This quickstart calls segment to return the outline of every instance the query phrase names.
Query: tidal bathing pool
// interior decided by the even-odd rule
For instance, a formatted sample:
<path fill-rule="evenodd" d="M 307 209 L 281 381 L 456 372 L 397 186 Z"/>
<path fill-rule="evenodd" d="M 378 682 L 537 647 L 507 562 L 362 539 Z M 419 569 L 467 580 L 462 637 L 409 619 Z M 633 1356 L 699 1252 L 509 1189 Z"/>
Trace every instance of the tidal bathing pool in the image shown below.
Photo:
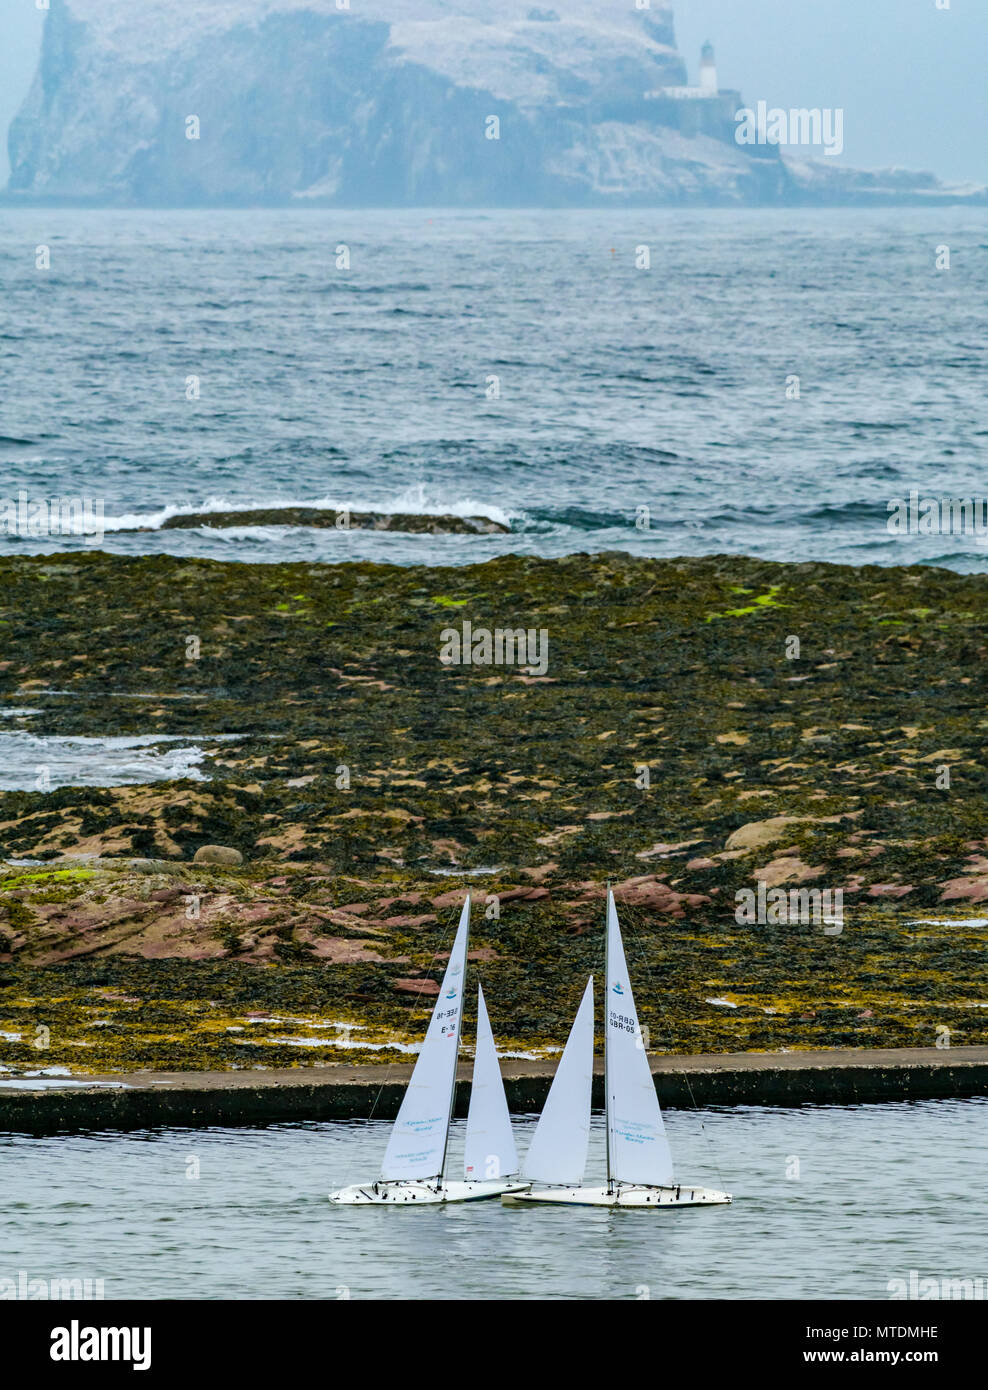
<path fill-rule="evenodd" d="M 671 1111 L 665 1117 L 682 1179 L 728 1189 L 735 1197 L 733 1206 L 665 1211 L 616 1211 L 603 1208 L 504 1208 L 497 1202 L 398 1209 L 330 1207 L 326 1194 L 336 1186 L 376 1177 L 390 1128 L 387 1122 L 296 1124 L 236 1129 L 176 1129 L 39 1138 L 0 1134 L 0 1291 L 26 1279 L 101 1279 L 105 1298 L 464 1299 L 889 1299 L 925 1280 L 969 1280 L 984 1290 L 988 1267 L 988 1216 L 969 1196 L 982 1190 L 988 1098 L 875 1105 Z M 587 1178 L 603 1173 L 603 1118 L 595 1116 Z M 457 1171 L 465 1125 L 456 1121 L 452 1132 L 450 1172 Z M 526 1151 L 536 1118 L 514 1121 L 519 1153 Z"/>

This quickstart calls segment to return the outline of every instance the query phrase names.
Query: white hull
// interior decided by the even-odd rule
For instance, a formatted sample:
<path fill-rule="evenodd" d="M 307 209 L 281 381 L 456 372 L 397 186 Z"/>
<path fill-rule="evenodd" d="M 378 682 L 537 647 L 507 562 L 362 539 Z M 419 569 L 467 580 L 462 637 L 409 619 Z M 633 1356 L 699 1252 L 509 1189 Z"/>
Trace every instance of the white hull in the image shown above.
<path fill-rule="evenodd" d="M 530 1185 L 526 1182 L 510 1178 L 506 1179 L 473 1182 L 463 1181 L 449 1181 L 439 1187 L 422 1181 L 380 1182 L 348 1186 L 329 1194 L 329 1202 L 339 1205 L 378 1205 L 383 1206 L 422 1205 L 472 1201 L 496 1198 L 511 1193 L 525 1191 Z"/>
<path fill-rule="evenodd" d="M 729 1204 L 734 1200 L 730 1194 L 711 1189 L 681 1185 L 677 1187 L 616 1186 L 611 1192 L 605 1187 L 574 1187 L 556 1186 L 502 1194 L 502 1204 L 509 1205 L 544 1204 L 641 1208 L 673 1207 Z"/>

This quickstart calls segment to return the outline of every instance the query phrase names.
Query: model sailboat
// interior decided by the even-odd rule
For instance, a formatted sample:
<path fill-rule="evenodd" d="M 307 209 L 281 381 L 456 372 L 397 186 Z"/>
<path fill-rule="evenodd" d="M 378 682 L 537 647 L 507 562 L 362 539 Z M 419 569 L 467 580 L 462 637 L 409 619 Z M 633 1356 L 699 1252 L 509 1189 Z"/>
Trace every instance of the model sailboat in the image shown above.
<path fill-rule="evenodd" d="M 605 986 L 605 1094 L 608 1180 L 604 1186 L 583 1186 L 589 1140 L 594 1037 L 593 978 L 589 981 L 520 1174 L 536 1187 L 501 1195 L 505 1204 L 551 1203 L 602 1206 L 643 1207 L 725 1204 L 732 1202 L 730 1194 L 696 1186 L 677 1184 L 659 1103 L 641 1036 L 613 895 L 608 889 L 607 906 Z"/>
<path fill-rule="evenodd" d="M 419 1205 L 492 1198 L 528 1185 L 515 1177 L 519 1166 L 494 1041 L 482 993 L 478 990 L 477 1040 L 467 1128 L 464 1181 L 449 1181 L 446 1176 L 449 1131 L 452 1115 L 461 1029 L 469 934 L 470 901 L 467 897 L 442 983 L 425 1038 L 387 1146 L 380 1178 L 375 1182 L 345 1187 L 330 1194 L 330 1201 L 345 1205 L 414 1203 Z"/>

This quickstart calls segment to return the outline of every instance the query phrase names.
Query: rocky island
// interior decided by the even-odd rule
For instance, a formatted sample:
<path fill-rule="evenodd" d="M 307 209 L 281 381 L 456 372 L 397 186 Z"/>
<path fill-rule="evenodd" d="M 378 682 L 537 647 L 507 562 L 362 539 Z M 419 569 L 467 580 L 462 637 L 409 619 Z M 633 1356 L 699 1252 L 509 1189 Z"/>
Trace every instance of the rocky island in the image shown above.
<path fill-rule="evenodd" d="M 598 0 L 569 0 L 559 9 L 506 0 L 493 7 L 478 0 L 241 0 L 190 6 L 183 0 L 51 0 L 38 72 L 24 106 L 11 126 L 9 200 L 132 206 L 234 205 L 433 206 L 885 205 L 985 201 L 984 187 L 943 185 L 931 174 L 850 169 L 822 156 L 789 160 L 772 144 L 738 144 L 739 91 L 719 88 L 711 62 L 693 87 L 675 39 L 673 8 L 656 0 L 647 8 L 601 5 Z"/>

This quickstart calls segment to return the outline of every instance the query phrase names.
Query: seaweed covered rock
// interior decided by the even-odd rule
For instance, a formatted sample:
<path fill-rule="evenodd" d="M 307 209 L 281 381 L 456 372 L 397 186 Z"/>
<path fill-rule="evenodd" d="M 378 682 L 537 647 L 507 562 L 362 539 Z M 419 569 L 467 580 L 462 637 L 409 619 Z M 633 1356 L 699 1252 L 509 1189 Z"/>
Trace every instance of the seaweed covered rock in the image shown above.
<path fill-rule="evenodd" d="M 360 564 L 258 565 L 80 553 L 0 559 L 0 694 L 7 740 L 162 733 L 198 744 L 198 776 L 149 784 L 0 792 L 0 855 L 21 861 L 0 874 L 0 976 L 7 1001 L 0 1032 L 19 1033 L 22 1015 L 41 1023 L 70 995 L 96 1011 L 104 985 L 155 1008 L 165 998 L 213 999 L 193 1048 L 178 1025 L 153 1046 L 128 1030 L 127 1055 L 173 1066 L 285 1059 L 276 1037 L 252 1052 L 240 1018 L 213 1029 L 221 1007 L 316 1010 L 320 1020 L 414 1035 L 407 1011 L 425 1003 L 394 981 L 423 981 L 463 896 L 474 895 L 477 967 L 516 1051 L 558 1044 L 577 1004 L 579 976 L 597 968 L 604 884 L 612 881 L 637 942 L 654 1044 L 664 1050 L 928 1044 L 942 1023 L 966 1043 L 985 1037 L 983 902 L 987 900 L 985 716 L 977 685 L 988 652 L 983 625 L 988 580 L 936 569 L 783 565 L 731 556 L 657 562 L 619 553 L 543 560 L 517 554 L 454 570 Z M 755 885 L 778 892 L 842 891 L 846 924 L 837 936 L 812 927 L 738 923 L 735 903 Z M 514 663 L 443 663 L 442 632 L 545 629 L 549 662 L 543 678 Z M 238 868 L 193 861 L 205 846 L 227 847 L 244 858 Z M 297 1061 L 338 1057 L 309 1026 Z"/>

